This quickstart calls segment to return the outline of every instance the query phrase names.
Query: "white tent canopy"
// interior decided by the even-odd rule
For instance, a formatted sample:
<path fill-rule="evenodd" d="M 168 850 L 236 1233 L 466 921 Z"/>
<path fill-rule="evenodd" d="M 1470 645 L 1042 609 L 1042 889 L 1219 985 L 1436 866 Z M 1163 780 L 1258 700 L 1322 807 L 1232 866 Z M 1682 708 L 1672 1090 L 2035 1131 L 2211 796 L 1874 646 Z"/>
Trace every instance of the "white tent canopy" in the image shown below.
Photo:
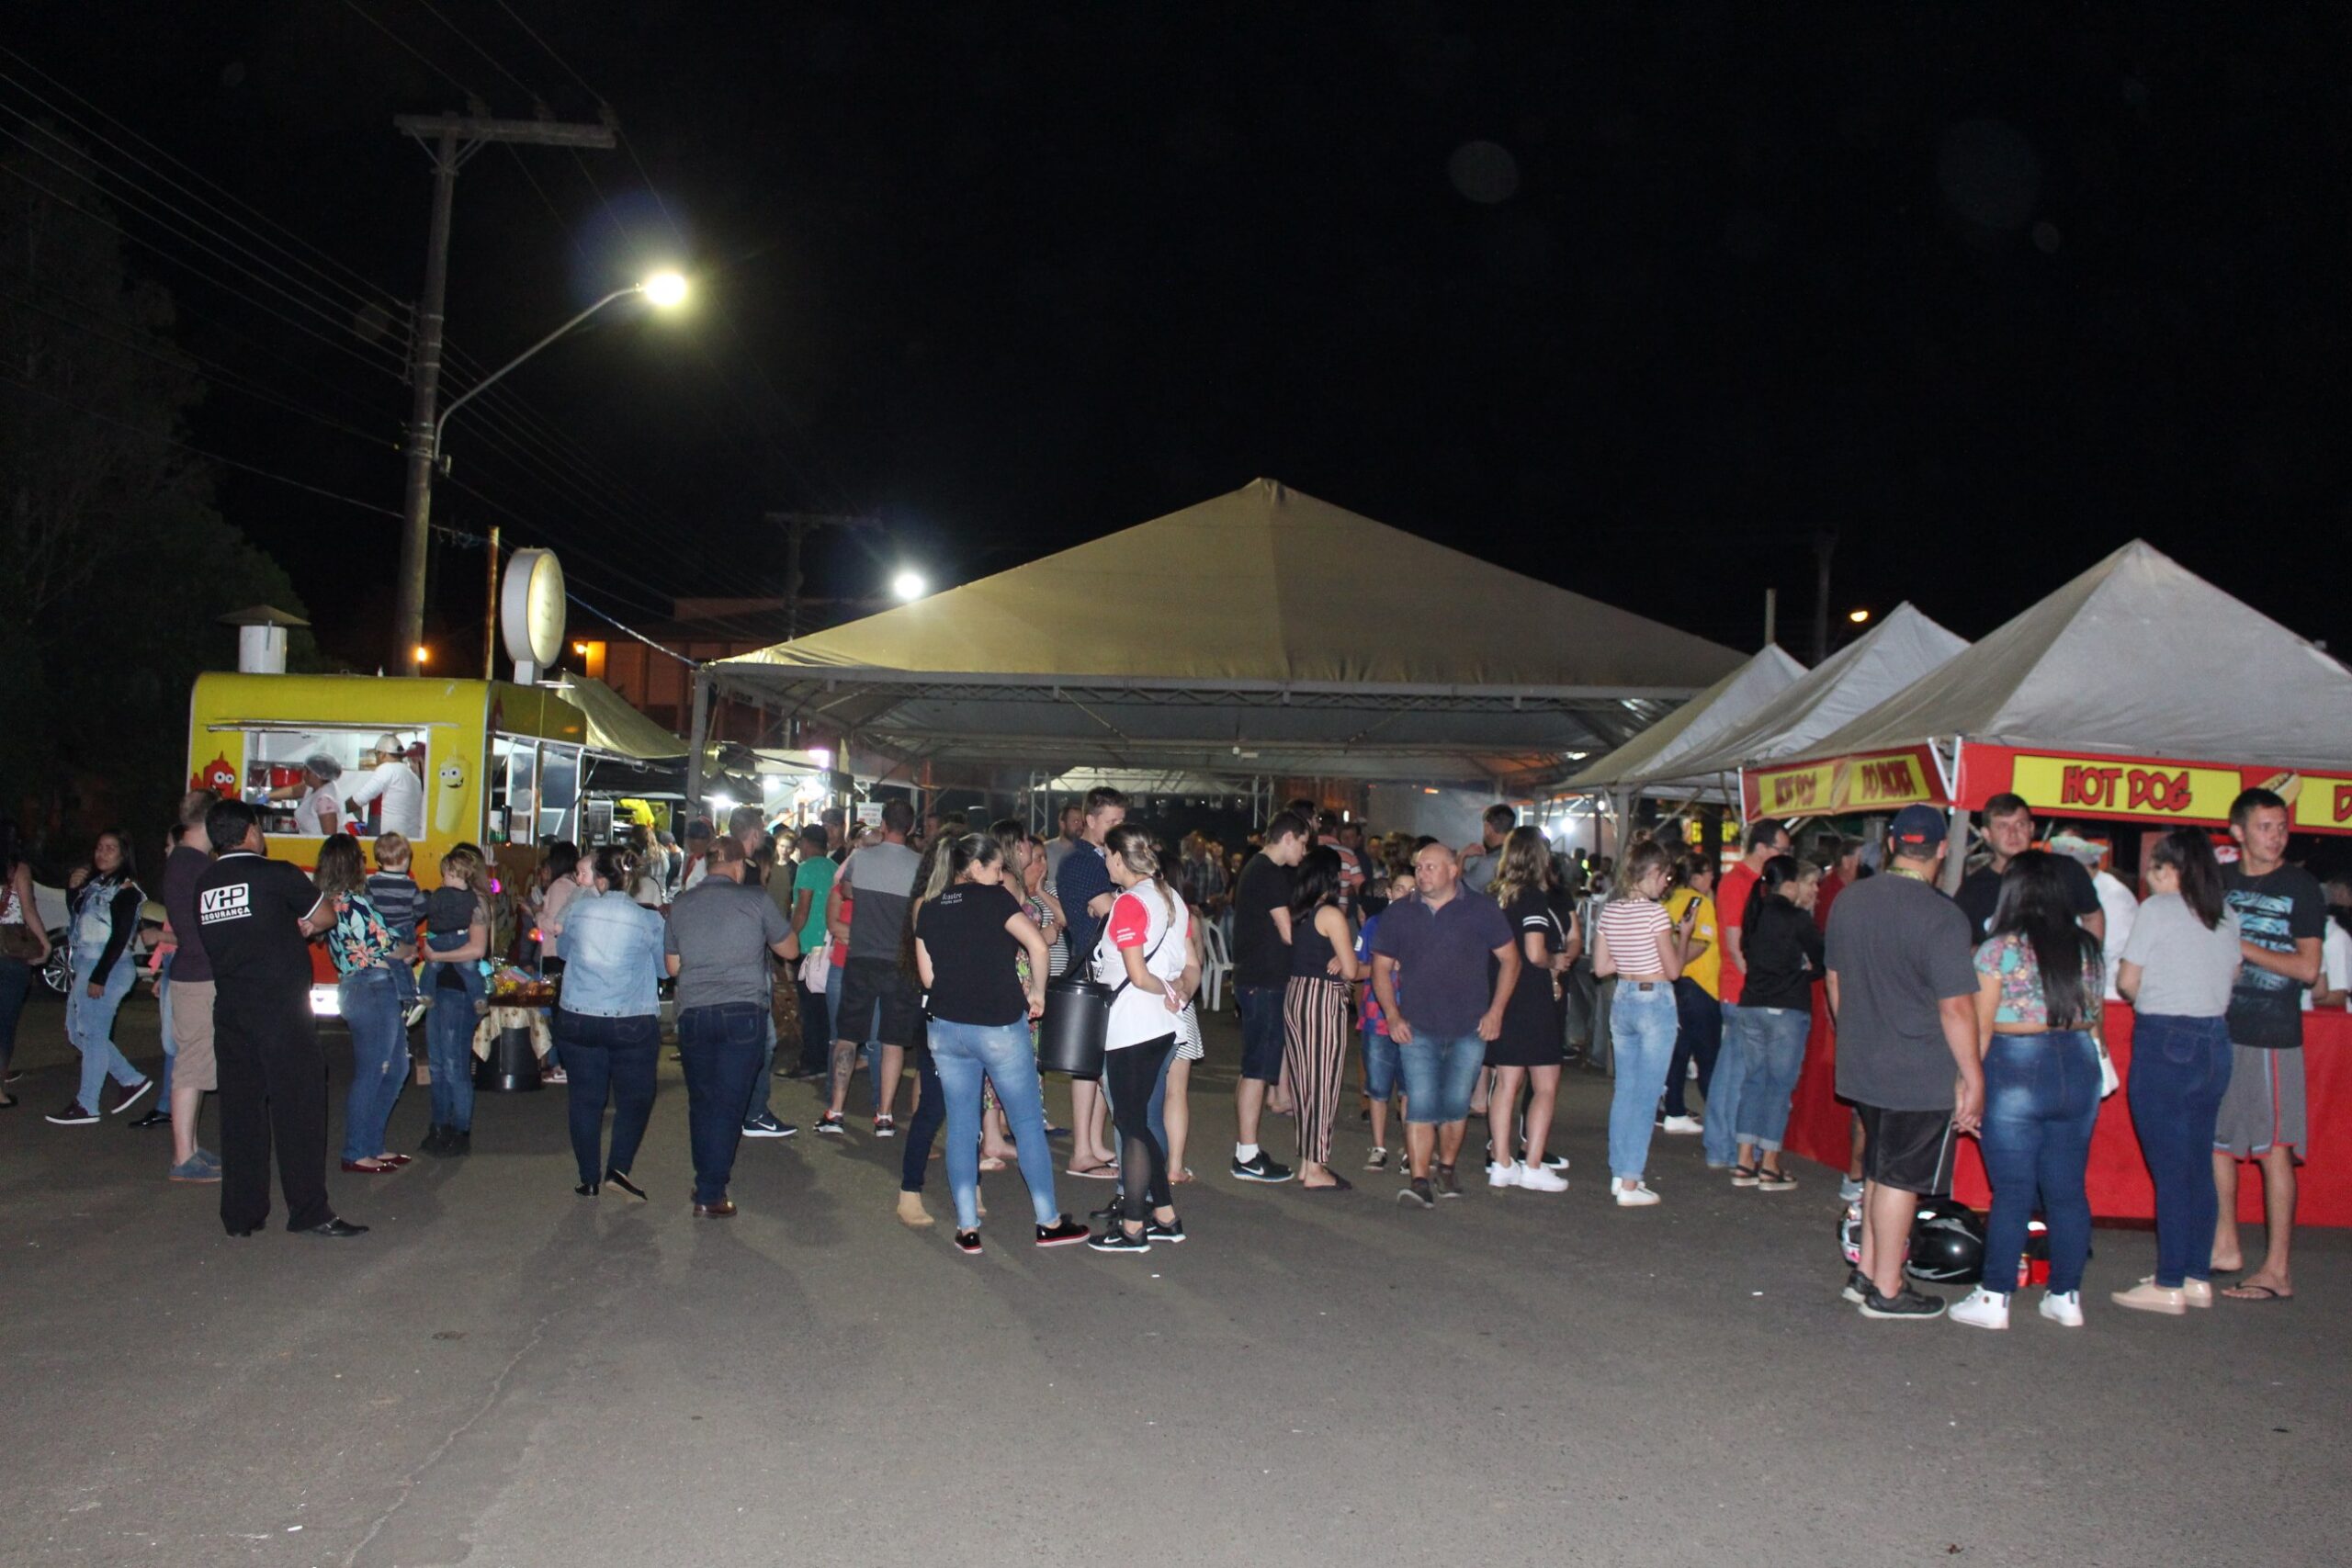
<path fill-rule="evenodd" d="M 1439 782 L 1494 779 L 1619 744 L 1740 663 L 1736 651 L 1259 479 L 1242 489 L 1010 570 L 850 624 L 704 667 L 697 688 L 735 694 L 841 729 L 848 742 L 911 761 L 932 757 L 1057 773 L 1073 767 L 1172 769 L 1227 776 L 1315 774 Z"/>
<path fill-rule="evenodd" d="M 1708 689 L 1626 743 L 1574 775 L 1575 788 L 1605 791 L 1637 779 L 1679 773 L 1682 759 L 1702 753 L 1769 704 L 1806 673 L 1803 665 L 1775 644 L 1758 652 Z"/>
<path fill-rule="evenodd" d="M 1794 760 L 1838 757 L 1928 741 L 1954 742 L 2341 770 L 2352 763 L 2352 671 L 2306 639 L 2198 577 L 2143 541 L 2133 541 L 1937 669 L 1810 745 L 1784 754 Z"/>

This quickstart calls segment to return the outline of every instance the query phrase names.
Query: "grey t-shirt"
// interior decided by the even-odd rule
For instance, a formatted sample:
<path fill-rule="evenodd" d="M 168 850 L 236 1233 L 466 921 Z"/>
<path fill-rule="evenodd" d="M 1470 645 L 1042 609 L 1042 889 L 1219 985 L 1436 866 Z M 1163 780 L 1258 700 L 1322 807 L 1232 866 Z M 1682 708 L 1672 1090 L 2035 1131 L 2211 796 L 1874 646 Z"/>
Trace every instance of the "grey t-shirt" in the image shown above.
<path fill-rule="evenodd" d="M 913 880 L 922 857 L 906 845 L 884 842 L 859 849 L 850 857 L 842 873 L 854 900 L 848 958 L 898 960 L 905 931 Z"/>
<path fill-rule="evenodd" d="M 1838 983 L 1836 1090 L 1845 1100 L 1886 1111 L 1948 1111 L 1953 1108 L 1956 1065 L 1943 1034 L 1939 1004 L 1945 999 L 1973 996 L 1977 990 L 1969 919 L 1957 904 L 1931 886 L 1905 874 L 1881 874 L 1848 886 L 1835 901 L 1826 935 L 1826 968 Z"/>
<path fill-rule="evenodd" d="M 674 993 L 679 1010 L 745 1001 L 766 1007 L 771 1001 L 770 947 L 791 934 L 791 924 L 761 887 L 743 886 L 714 875 L 681 895 L 673 904 L 666 928 L 664 952 L 681 959 Z"/>
<path fill-rule="evenodd" d="M 2177 893 L 2155 895 L 2142 903 L 2120 960 L 2141 967 L 2142 974 L 2134 1008 L 2139 1014 L 2211 1018 L 2226 1015 L 2242 961 L 2240 927 L 2237 913 L 2225 908 L 2218 927 L 2209 930 Z"/>
<path fill-rule="evenodd" d="M 1471 892 L 1482 896 L 1487 894 L 1499 868 L 1499 852 L 1481 850 L 1465 856 L 1462 862 L 1459 880 L 1462 886 Z"/>

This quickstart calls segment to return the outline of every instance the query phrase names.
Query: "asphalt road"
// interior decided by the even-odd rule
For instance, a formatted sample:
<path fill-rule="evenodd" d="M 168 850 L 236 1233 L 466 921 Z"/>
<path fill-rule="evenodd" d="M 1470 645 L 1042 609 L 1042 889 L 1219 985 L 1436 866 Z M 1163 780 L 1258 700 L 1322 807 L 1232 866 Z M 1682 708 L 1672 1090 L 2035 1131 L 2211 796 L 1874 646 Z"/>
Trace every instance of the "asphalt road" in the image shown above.
<path fill-rule="evenodd" d="M 221 1235 L 213 1189 L 166 1184 L 166 1133 L 50 1127 L 40 1114 L 72 1093 L 54 1002 L 27 1014 L 19 1109 L 0 1114 L 0 1453 L 6 1453 L 0 1562 L 224 1564 L 967 1564 L 1724 1563 L 2340 1562 L 2352 1382 L 2344 1351 L 2352 1236 L 2305 1233 L 2293 1303 L 2154 1319 L 2109 1309 L 2103 1295 L 2153 1266 L 2150 1235 L 2101 1229 L 2079 1333 L 2023 1312 L 2008 1334 L 1863 1321 L 1837 1299 L 1834 1178 L 1817 1168 L 1789 1195 L 1736 1190 L 1702 1171 L 1694 1139 L 1660 1140 L 1655 1210 L 1615 1210 L 1600 1174 L 1607 1085 L 1572 1072 L 1564 1114 L 1574 1186 L 1559 1197 L 1476 1189 L 1429 1213 L 1398 1208 L 1387 1179 L 1335 1197 L 1236 1184 L 1222 1175 L 1234 1032 L 1214 1032 L 1184 1213 L 1194 1239 L 1135 1258 L 1029 1247 L 1018 1178 L 991 1178 L 999 1228 L 978 1260 L 891 1220 L 899 1145 L 865 1136 L 746 1145 L 730 1223 L 690 1217 L 683 1088 L 668 1064 L 639 1174 L 652 1203 L 573 1196 L 560 1089 L 483 1100 L 470 1156 L 385 1179 L 330 1178 L 342 1213 L 374 1228 L 357 1242 Z M 154 1055 L 153 1007 L 134 1002 L 119 1029 L 136 1060 Z M 412 1088 L 393 1121 L 396 1147 L 422 1136 L 425 1096 Z M 1351 1118 L 1340 1134 L 1341 1168 L 1358 1165 L 1367 1139 Z M 779 1085 L 778 1112 L 806 1123 L 808 1091 Z M 1064 1207 L 1093 1207 L 1104 1185 L 1066 1180 Z"/>

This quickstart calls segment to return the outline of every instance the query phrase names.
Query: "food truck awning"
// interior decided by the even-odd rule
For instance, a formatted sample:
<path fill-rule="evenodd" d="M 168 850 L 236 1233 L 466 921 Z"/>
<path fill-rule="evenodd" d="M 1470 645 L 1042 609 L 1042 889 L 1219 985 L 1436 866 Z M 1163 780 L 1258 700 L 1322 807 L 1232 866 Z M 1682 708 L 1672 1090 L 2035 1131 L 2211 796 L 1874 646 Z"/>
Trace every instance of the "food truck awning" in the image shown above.
<path fill-rule="evenodd" d="M 686 742 L 643 715 L 605 682 L 584 675 L 566 673 L 560 682 L 560 694 L 587 717 L 587 743 L 590 749 L 639 761 L 684 759 L 687 750 Z"/>
<path fill-rule="evenodd" d="M 1222 775 L 1321 774 L 1422 781 L 1483 780 L 1618 745 L 1742 662 L 1736 651 L 1260 479 L 1231 493 L 863 620 L 704 667 L 696 678 L 714 689 L 771 703 L 909 761 L 933 756 L 1059 773 L 1070 767 L 1174 768 Z"/>
<path fill-rule="evenodd" d="M 1994 794 L 2013 790 L 2052 815 L 2218 823 L 2239 788 L 2263 783 L 2291 797 L 2299 829 L 2352 831 L 2352 671 L 2306 639 L 2199 578 L 2143 541 L 2133 541 L 1918 681 L 1783 761 L 1747 769 L 1742 778 L 1748 810 L 1774 816 L 1888 809 L 1918 799 L 1976 808 Z"/>
<path fill-rule="evenodd" d="M 1569 784 L 1578 791 L 1605 791 L 1652 777 L 1673 776 L 1683 759 L 1704 750 L 1767 705 L 1806 673 L 1803 665 L 1775 644 L 1765 648 L 1718 682 L 1625 744 L 1575 774 Z"/>

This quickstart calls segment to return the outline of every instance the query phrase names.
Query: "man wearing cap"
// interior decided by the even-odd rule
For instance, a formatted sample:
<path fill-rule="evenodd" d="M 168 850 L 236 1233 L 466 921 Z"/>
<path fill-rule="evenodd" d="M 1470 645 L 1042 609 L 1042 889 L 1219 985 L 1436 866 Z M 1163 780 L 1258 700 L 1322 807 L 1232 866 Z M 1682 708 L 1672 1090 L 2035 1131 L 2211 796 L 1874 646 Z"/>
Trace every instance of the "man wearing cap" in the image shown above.
<path fill-rule="evenodd" d="M 1939 1317 L 1945 1302 L 1907 1286 L 1903 1265 L 1917 1198 L 1949 1191 L 1955 1134 L 1975 1131 L 1981 1119 L 1984 1085 L 1978 1053 L 1973 942 L 1966 915 L 1934 886 L 1946 852 L 1944 817 L 1934 807 L 1914 804 L 1895 815 L 1886 871 L 1844 890 L 1826 930 L 1826 997 L 1837 1029 L 1837 1093 L 1856 1105 L 1865 1134 L 1861 1265 L 1849 1272 L 1844 1293 L 1866 1317 L 1901 1321 Z"/>
<path fill-rule="evenodd" d="M 407 751 L 397 737 L 388 732 L 379 738 L 373 754 L 375 760 L 368 777 L 346 796 L 355 820 L 364 818 L 364 807 L 371 802 L 381 799 L 379 832 L 397 832 L 416 842 L 425 836 L 422 780 L 407 760 Z"/>

